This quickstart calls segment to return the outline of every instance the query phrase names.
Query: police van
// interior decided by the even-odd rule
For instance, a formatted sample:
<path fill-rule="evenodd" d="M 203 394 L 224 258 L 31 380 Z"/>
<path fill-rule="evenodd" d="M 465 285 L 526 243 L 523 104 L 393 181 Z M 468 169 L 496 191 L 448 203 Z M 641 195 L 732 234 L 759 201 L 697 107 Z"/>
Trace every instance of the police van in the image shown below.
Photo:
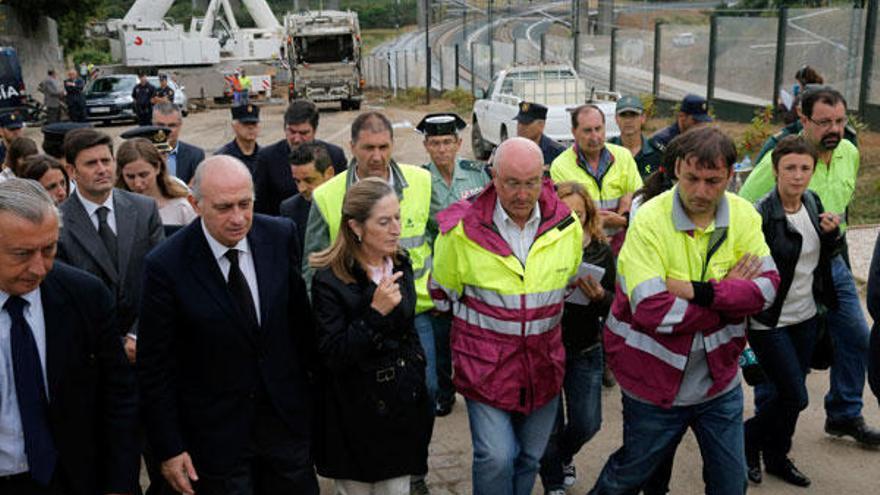
<path fill-rule="evenodd" d="M 0 47 L 0 112 L 6 109 L 17 108 L 26 104 L 25 88 L 22 76 L 22 72 L 17 55 L 16 49 L 9 47 Z"/>

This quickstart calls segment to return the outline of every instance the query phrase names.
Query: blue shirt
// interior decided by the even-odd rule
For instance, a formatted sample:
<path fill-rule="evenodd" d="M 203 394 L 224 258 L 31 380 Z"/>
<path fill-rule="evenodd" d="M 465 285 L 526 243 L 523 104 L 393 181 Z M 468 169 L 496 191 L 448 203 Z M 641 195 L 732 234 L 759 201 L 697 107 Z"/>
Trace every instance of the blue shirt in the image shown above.
<path fill-rule="evenodd" d="M 179 141 L 175 146 L 173 150 L 167 155 L 166 160 L 167 167 L 169 175 L 177 178 L 176 168 L 177 170 L 177 164 L 176 160 L 179 149 Z"/>
<path fill-rule="evenodd" d="M 6 309 L 0 310 L 0 477 L 27 472 L 29 468 L 25 451 L 23 429 L 16 394 L 11 345 L 11 317 Z M 33 333 L 43 370 L 44 382 L 46 378 L 46 351 L 45 324 L 39 287 L 37 289 L 21 296 L 28 303 L 24 309 L 24 316 Z M 5 305 L 10 295 L 0 290 L 0 309 Z"/>

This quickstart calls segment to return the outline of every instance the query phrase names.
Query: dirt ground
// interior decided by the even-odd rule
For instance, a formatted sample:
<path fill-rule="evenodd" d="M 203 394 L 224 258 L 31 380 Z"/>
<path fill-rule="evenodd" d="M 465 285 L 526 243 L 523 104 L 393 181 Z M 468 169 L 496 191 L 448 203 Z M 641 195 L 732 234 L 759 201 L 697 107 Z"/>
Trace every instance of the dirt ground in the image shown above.
<path fill-rule="evenodd" d="M 823 396 L 828 387 L 829 372 L 814 372 L 808 377 L 811 404 L 802 414 L 791 455 L 801 470 L 814 480 L 809 492 L 819 494 L 878 494 L 878 469 L 880 465 L 880 451 L 862 449 L 852 441 L 833 438 L 823 432 L 824 413 Z M 471 462 L 472 453 L 465 409 L 461 397 L 451 416 L 437 420 L 431 450 L 429 484 L 434 494 L 470 494 Z M 619 447 L 622 431 L 620 391 L 616 387 L 603 390 L 603 428 L 582 450 L 575 460 L 579 476 L 578 483 L 569 493 L 584 493 L 591 487 L 607 457 Z M 382 101 L 374 101 L 363 108 L 384 111 L 394 124 L 394 157 L 401 162 L 418 164 L 427 160 L 421 138 L 413 129 L 425 112 L 422 108 L 384 108 Z M 230 111 L 220 109 L 192 114 L 184 120 L 182 136 L 185 141 L 201 146 L 211 153 L 232 138 Z M 703 492 L 699 448 L 692 434 L 687 434 L 677 453 L 672 483 L 672 494 L 697 494 Z M 350 157 L 349 125 L 357 113 L 328 109 L 322 113 L 317 137 L 341 145 Z M 283 137 L 282 117 L 284 106 L 278 105 L 262 107 L 263 127 L 260 143 L 269 144 Z M 750 487 L 753 492 L 771 494 L 807 493 L 766 475 L 764 484 Z M 880 411 L 877 400 L 866 389 L 864 415 L 870 424 L 880 428 Z M 870 138 L 868 155 L 872 162 L 871 169 L 877 169 L 877 138 Z M 746 418 L 752 415 L 752 390 L 746 386 Z M 472 157 L 468 128 L 464 134 L 463 156 Z M 129 126 L 113 126 L 102 129 L 116 136 Z M 322 479 L 322 493 L 332 494 L 332 483 Z M 862 242 L 873 243 L 874 235 L 869 235 Z M 38 138 L 38 130 L 28 130 L 28 134 Z M 865 245 L 859 252 L 870 253 L 870 246 Z M 872 176 L 880 177 L 880 172 L 871 171 Z M 736 134 L 738 126 L 732 126 L 731 132 Z M 432 105 L 434 111 L 443 104 Z M 536 486 L 534 494 L 543 492 Z"/>

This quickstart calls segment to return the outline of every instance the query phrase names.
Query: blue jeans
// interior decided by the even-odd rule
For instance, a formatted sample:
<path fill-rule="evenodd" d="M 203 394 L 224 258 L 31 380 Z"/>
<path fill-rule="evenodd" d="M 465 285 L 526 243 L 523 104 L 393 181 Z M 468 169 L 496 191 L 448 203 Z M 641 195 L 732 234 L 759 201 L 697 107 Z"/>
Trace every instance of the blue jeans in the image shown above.
<path fill-rule="evenodd" d="M 436 360 L 433 317 L 428 311 L 415 316 L 414 325 L 426 358 L 426 384 L 430 404 L 434 404 L 437 392 L 437 383 Z"/>
<path fill-rule="evenodd" d="M 705 492 L 710 495 L 740 495 L 746 492 L 747 483 L 743 441 L 743 394 L 740 386 L 707 402 L 691 406 L 676 406 L 666 409 L 623 395 L 623 446 L 610 457 L 590 494 L 595 495 L 629 494 L 637 492 L 674 450 L 689 427 L 694 431 L 702 455 Z"/>
<path fill-rule="evenodd" d="M 834 347 L 834 361 L 831 367 L 830 378 L 830 389 L 825 398 L 826 416 L 832 420 L 845 420 L 861 416 L 863 390 L 865 385 L 869 340 L 869 331 L 854 282 L 852 273 L 845 263 L 843 257 L 839 255 L 832 258 L 832 274 L 839 304 L 838 308 L 827 312 L 827 328 L 830 333 Z"/>
<path fill-rule="evenodd" d="M 549 403 L 527 415 L 504 411 L 470 399 L 466 400 L 474 453 L 472 470 L 473 488 L 473 495 L 531 495 L 542 456 L 544 452 L 555 420 L 559 398 L 554 398 Z"/>
<path fill-rule="evenodd" d="M 816 341 L 818 316 L 797 324 L 766 330 L 749 330 L 748 339 L 769 382 L 767 386 L 771 395 L 767 397 L 754 416 L 745 422 L 744 428 L 746 443 L 755 451 L 763 451 L 766 464 L 778 463 L 786 458 L 791 448 L 792 439 L 800 412 L 807 407 L 809 400 L 805 380 Z"/>
<path fill-rule="evenodd" d="M 455 400 L 455 389 L 452 380 L 452 369 L 450 339 L 450 330 L 452 319 L 447 316 L 440 316 L 432 315 L 435 343 L 436 365 L 436 372 L 438 388 L 437 393 L 437 401 L 450 403 Z"/>
<path fill-rule="evenodd" d="M 553 433 L 551 435 L 544 455 L 541 461 L 541 478 L 546 491 L 563 488 L 564 477 L 563 466 L 571 463 L 574 457 L 584 444 L 590 440 L 600 429 L 602 418 L 601 407 L 602 378 L 604 369 L 603 360 L 603 350 L 598 344 L 580 354 L 567 355 L 566 368 L 563 388 L 565 408 L 559 407 Z"/>

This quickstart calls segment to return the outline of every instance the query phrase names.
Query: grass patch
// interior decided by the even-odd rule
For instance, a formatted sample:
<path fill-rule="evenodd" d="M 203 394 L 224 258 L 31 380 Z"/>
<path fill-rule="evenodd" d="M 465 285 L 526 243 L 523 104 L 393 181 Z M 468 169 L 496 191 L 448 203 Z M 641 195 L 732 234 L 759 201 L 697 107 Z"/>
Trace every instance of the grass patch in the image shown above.
<path fill-rule="evenodd" d="M 369 55 L 373 49 L 384 42 L 394 38 L 404 33 L 409 32 L 417 28 L 418 27 L 415 25 L 402 26 L 399 30 L 392 28 L 386 28 L 364 29 L 361 30 L 361 36 L 363 44 L 363 50 L 365 55 Z"/>

